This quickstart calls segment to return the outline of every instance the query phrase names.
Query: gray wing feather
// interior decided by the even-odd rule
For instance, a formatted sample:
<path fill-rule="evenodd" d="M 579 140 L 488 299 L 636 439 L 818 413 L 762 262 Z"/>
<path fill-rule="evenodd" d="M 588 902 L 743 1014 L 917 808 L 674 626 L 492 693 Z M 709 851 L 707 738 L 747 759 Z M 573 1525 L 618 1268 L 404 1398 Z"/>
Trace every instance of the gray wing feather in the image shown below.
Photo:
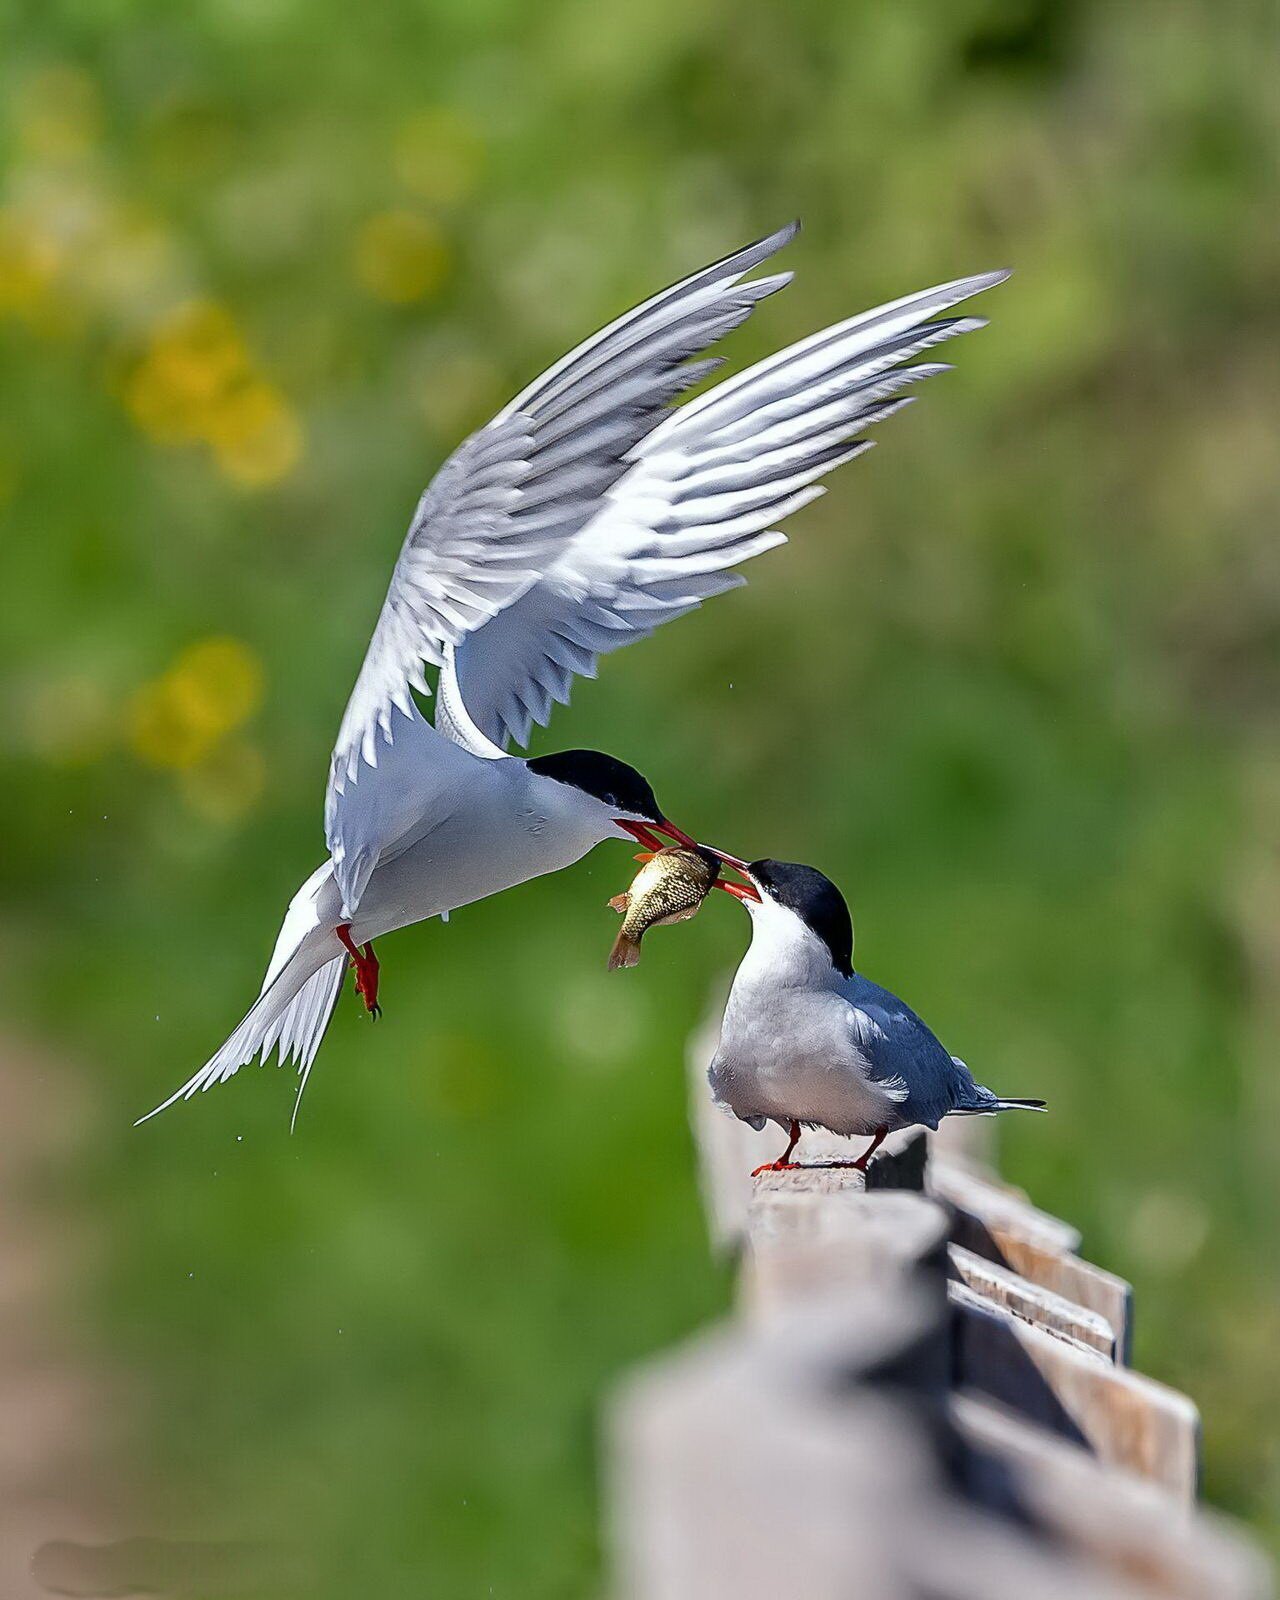
<path fill-rule="evenodd" d="M 590 518 L 610 485 L 626 470 L 624 457 L 651 429 L 667 403 L 706 375 L 709 363 L 685 363 L 751 314 L 757 302 L 790 281 L 786 273 L 740 283 L 744 275 L 787 243 L 797 230 L 794 223 L 663 291 L 586 341 L 519 394 L 493 421 L 462 444 L 443 465 L 418 504 L 392 576 L 388 592 L 338 734 L 331 767 L 331 790 L 340 795 L 363 766 L 377 767 L 379 738 L 390 743 L 396 709 L 408 715 L 412 689 L 428 692 L 423 665 L 441 665 L 444 651 L 520 597 Z"/>
<path fill-rule="evenodd" d="M 774 355 L 669 413 L 630 446 L 628 470 L 612 484 L 596 514 L 566 543 L 538 580 L 492 618 L 468 634 L 446 665 L 475 724 L 496 744 L 526 744 L 534 724 L 546 725 L 555 704 L 568 702 L 574 677 L 595 675 L 599 657 L 647 636 L 658 627 L 745 581 L 735 568 L 786 540 L 776 524 L 824 492 L 818 480 L 871 446 L 860 434 L 910 402 L 900 391 L 948 368 L 939 362 L 902 365 L 944 341 L 984 325 L 980 318 L 935 316 L 1008 276 L 992 273 L 955 281 L 849 319 Z"/>

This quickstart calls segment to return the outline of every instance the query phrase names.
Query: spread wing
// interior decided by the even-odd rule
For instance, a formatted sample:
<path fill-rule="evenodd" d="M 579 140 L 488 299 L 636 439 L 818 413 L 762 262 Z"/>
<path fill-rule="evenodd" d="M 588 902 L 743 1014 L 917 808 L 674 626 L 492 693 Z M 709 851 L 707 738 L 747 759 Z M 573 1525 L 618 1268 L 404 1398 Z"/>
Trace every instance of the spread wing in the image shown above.
<path fill-rule="evenodd" d="M 786 539 L 777 524 L 824 491 L 818 479 L 871 446 L 861 433 L 908 402 L 900 390 L 946 368 L 942 363 L 911 363 L 914 357 L 959 334 L 983 326 L 981 319 L 940 315 L 970 296 L 1003 280 L 1005 273 L 992 273 L 948 283 L 854 317 L 791 346 L 673 411 L 630 447 L 627 469 L 608 488 L 601 506 L 561 546 L 542 574 L 489 620 L 466 634 L 444 665 L 481 734 L 500 745 L 527 742 L 533 724 L 546 725 L 555 703 L 568 703 L 574 676 L 594 676 L 598 659 L 746 580 L 735 568 Z"/>
<path fill-rule="evenodd" d="M 789 273 L 742 282 L 743 277 L 794 237 L 794 224 L 670 287 L 597 333 L 532 383 L 486 426 L 464 442 L 442 466 L 417 506 L 334 747 L 326 809 L 326 832 L 336 860 L 344 855 L 343 829 L 355 785 L 371 785 L 381 749 L 415 720 L 411 690 L 429 691 L 422 672 L 426 664 L 441 664 L 446 650 L 495 617 L 533 586 L 596 512 L 602 496 L 626 468 L 624 457 L 652 428 L 668 402 L 704 377 L 718 361 L 689 361 L 748 317 L 756 303 L 789 282 Z M 351 905 L 353 884 L 343 881 L 344 901 Z M 406 736 L 431 741 L 416 730 Z"/>

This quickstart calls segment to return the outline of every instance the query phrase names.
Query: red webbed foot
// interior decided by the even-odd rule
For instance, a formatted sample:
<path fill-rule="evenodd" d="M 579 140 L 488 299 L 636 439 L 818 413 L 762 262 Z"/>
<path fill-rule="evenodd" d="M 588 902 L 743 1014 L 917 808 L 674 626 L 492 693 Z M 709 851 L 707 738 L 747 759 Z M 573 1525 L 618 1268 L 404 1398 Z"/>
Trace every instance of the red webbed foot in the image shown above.
<path fill-rule="evenodd" d="M 355 990 L 364 1002 L 367 1011 L 376 1019 L 382 1015 L 382 1010 L 378 1002 L 378 990 L 380 965 L 375 954 L 372 942 L 367 943 L 362 951 L 351 939 L 349 924 L 340 924 L 335 930 L 339 939 L 350 956 L 355 973 Z"/>

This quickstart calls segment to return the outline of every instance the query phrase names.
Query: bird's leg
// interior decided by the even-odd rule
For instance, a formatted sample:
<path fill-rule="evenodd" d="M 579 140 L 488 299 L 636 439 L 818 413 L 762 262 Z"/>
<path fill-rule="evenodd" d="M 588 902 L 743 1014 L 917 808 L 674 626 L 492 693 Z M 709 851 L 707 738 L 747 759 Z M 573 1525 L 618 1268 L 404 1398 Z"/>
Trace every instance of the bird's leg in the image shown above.
<path fill-rule="evenodd" d="M 886 1137 L 889 1130 L 885 1128 L 879 1128 L 875 1133 L 869 1145 L 858 1159 L 851 1161 L 833 1161 L 821 1164 L 825 1167 L 856 1170 L 865 1173 L 870 1159 Z"/>
<path fill-rule="evenodd" d="M 335 930 L 340 941 L 350 956 L 355 970 L 355 983 L 356 991 L 364 1001 L 367 1011 L 376 1018 L 381 1015 L 381 1008 L 378 1002 L 378 983 L 380 967 L 371 941 L 366 944 L 363 953 L 351 938 L 349 923 L 338 924 Z"/>
<path fill-rule="evenodd" d="M 754 1178 L 766 1172 L 777 1171 L 794 1170 L 799 1164 L 790 1160 L 801 1135 L 800 1121 L 791 1120 L 789 1130 L 789 1142 L 782 1156 L 773 1162 L 765 1163 L 753 1170 L 751 1176 Z"/>

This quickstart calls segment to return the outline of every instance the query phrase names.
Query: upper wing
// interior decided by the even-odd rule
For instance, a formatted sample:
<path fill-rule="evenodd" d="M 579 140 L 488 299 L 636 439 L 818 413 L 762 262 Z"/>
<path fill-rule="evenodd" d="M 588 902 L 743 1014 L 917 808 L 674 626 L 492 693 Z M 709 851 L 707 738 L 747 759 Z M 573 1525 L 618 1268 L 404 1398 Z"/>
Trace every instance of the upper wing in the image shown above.
<path fill-rule="evenodd" d="M 665 405 L 720 363 L 688 361 L 748 317 L 757 302 L 789 282 L 790 273 L 740 280 L 794 237 L 795 223 L 665 290 L 602 330 L 547 371 L 451 455 L 424 493 L 416 509 L 334 747 L 324 820 L 347 915 L 352 911 L 382 848 L 416 824 L 405 812 L 416 796 L 394 793 L 392 780 L 374 775 L 395 731 L 419 775 L 441 756 L 440 744 L 454 751 L 461 720 L 442 717 L 440 737 L 417 714 L 410 690 L 429 692 L 422 670 L 531 587 L 597 510 L 604 492 L 625 470 L 628 451 L 653 428 Z M 479 743 L 465 745 L 475 753 L 499 753 Z"/>
<path fill-rule="evenodd" d="M 631 449 L 629 468 L 609 489 L 601 508 L 560 550 L 541 578 L 462 640 L 445 665 L 480 733 L 499 743 L 526 743 L 533 723 L 546 725 L 554 702 L 567 703 L 574 675 L 594 676 L 598 656 L 646 636 L 660 625 L 746 580 L 731 569 L 785 540 L 776 523 L 823 492 L 816 479 L 871 446 L 857 435 L 907 402 L 889 398 L 909 384 L 947 368 L 939 363 L 902 364 L 952 336 L 983 326 L 979 318 L 931 318 L 1008 276 L 999 272 L 958 280 L 864 313 L 791 346 L 675 410 Z"/>
<path fill-rule="evenodd" d="M 517 396 L 492 422 L 465 441 L 440 469 L 416 509 L 335 745 L 331 782 L 340 792 L 362 764 L 377 766 L 378 730 L 390 741 L 394 708 L 409 714 L 411 686 L 428 693 L 423 664 L 441 664 L 444 649 L 500 612 L 537 578 L 597 509 L 601 496 L 625 469 L 624 457 L 652 428 L 664 405 L 703 377 L 718 362 L 685 363 L 748 317 L 755 304 L 790 280 L 785 273 L 741 284 L 743 276 L 794 237 L 794 224 L 693 275 L 623 316 L 572 352 Z"/>

